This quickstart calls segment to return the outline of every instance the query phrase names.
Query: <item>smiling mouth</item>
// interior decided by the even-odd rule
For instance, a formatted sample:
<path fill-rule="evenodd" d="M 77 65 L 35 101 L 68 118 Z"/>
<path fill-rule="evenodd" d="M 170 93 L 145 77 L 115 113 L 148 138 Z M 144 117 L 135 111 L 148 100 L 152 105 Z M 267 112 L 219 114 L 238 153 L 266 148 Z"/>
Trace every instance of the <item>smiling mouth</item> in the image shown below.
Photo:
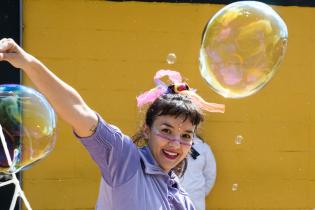
<path fill-rule="evenodd" d="M 173 160 L 175 160 L 179 155 L 179 153 L 171 152 L 163 149 L 162 151 L 163 153 L 166 157 L 167 158 Z"/>

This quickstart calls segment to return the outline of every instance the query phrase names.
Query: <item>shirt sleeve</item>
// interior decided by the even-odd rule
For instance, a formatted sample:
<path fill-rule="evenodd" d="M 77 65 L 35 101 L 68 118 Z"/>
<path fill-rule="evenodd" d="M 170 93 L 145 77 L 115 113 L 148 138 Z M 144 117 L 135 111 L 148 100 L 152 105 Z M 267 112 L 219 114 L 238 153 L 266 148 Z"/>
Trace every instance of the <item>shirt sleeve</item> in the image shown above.
<path fill-rule="evenodd" d="M 132 178 L 140 167 L 140 157 L 136 146 L 129 137 L 125 135 L 116 127 L 112 125 L 108 124 L 98 115 L 98 123 L 95 133 L 88 137 L 80 137 L 75 134 L 76 137 L 80 140 L 96 163 L 100 169 L 104 179 L 109 185 L 113 187 L 118 186 L 126 182 Z"/>
<path fill-rule="evenodd" d="M 204 144 L 204 152 L 203 150 L 205 157 L 205 164 L 203 170 L 203 174 L 205 178 L 205 191 L 206 195 L 210 192 L 214 185 L 216 177 L 216 162 L 213 154 L 209 146 L 205 143 Z"/>

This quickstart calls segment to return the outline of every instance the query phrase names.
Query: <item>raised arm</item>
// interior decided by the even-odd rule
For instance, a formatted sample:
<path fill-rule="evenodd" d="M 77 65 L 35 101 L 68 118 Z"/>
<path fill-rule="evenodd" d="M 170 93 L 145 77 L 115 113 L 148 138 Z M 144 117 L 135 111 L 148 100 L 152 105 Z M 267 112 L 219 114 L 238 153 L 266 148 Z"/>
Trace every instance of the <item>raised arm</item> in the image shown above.
<path fill-rule="evenodd" d="M 90 109 L 76 90 L 64 82 L 48 69 L 44 64 L 21 48 L 11 39 L 0 39 L 0 61 L 7 61 L 15 67 L 23 70 L 36 86 L 39 91 L 49 100 L 55 110 L 62 119 L 71 125 L 77 134 L 83 137 L 91 135 L 97 124 L 98 119 L 94 111 Z"/>

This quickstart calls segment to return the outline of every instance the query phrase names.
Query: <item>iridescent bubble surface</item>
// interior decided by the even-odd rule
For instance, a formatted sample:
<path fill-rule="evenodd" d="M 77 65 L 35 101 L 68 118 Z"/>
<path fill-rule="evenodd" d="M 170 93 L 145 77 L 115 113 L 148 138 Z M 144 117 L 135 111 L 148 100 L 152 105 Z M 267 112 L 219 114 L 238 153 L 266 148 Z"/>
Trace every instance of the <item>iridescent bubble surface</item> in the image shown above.
<path fill-rule="evenodd" d="M 56 140 L 56 119 L 54 111 L 43 95 L 42 95 L 33 89 L 22 85 L 0 85 L 0 122 L 11 158 L 12 162 L 12 166 L 10 167 L 6 158 L 2 143 L 0 143 L 0 172 L 7 173 L 15 173 L 29 167 L 34 163 L 40 160 L 49 154 L 54 148 Z"/>
<path fill-rule="evenodd" d="M 254 94 L 267 84 L 275 73 L 285 54 L 287 47 L 288 31 L 285 23 L 277 13 L 269 6 L 263 3 L 254 1 L 242 1 L 240 2 L 235 2 L 224 7 L 213 16 L 209 21 L 203 34 L 199 60 L 200 60 L 200 70 L 202 76 L 213 90 L 224 97 L 231 98 L 242 98 Z"/>

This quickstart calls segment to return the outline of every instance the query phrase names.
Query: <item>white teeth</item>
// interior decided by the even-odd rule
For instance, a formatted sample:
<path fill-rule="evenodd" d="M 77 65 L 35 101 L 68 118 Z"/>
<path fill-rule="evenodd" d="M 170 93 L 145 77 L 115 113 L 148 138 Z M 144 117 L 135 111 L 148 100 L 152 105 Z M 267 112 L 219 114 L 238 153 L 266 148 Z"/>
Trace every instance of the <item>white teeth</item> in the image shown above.
<path fill-rule="evenodd" d="M 164 150 L 165 154 L 166 152 L 167 154 L 173 156 L 175 156 L 179 153 L 175 153 Z"/>

